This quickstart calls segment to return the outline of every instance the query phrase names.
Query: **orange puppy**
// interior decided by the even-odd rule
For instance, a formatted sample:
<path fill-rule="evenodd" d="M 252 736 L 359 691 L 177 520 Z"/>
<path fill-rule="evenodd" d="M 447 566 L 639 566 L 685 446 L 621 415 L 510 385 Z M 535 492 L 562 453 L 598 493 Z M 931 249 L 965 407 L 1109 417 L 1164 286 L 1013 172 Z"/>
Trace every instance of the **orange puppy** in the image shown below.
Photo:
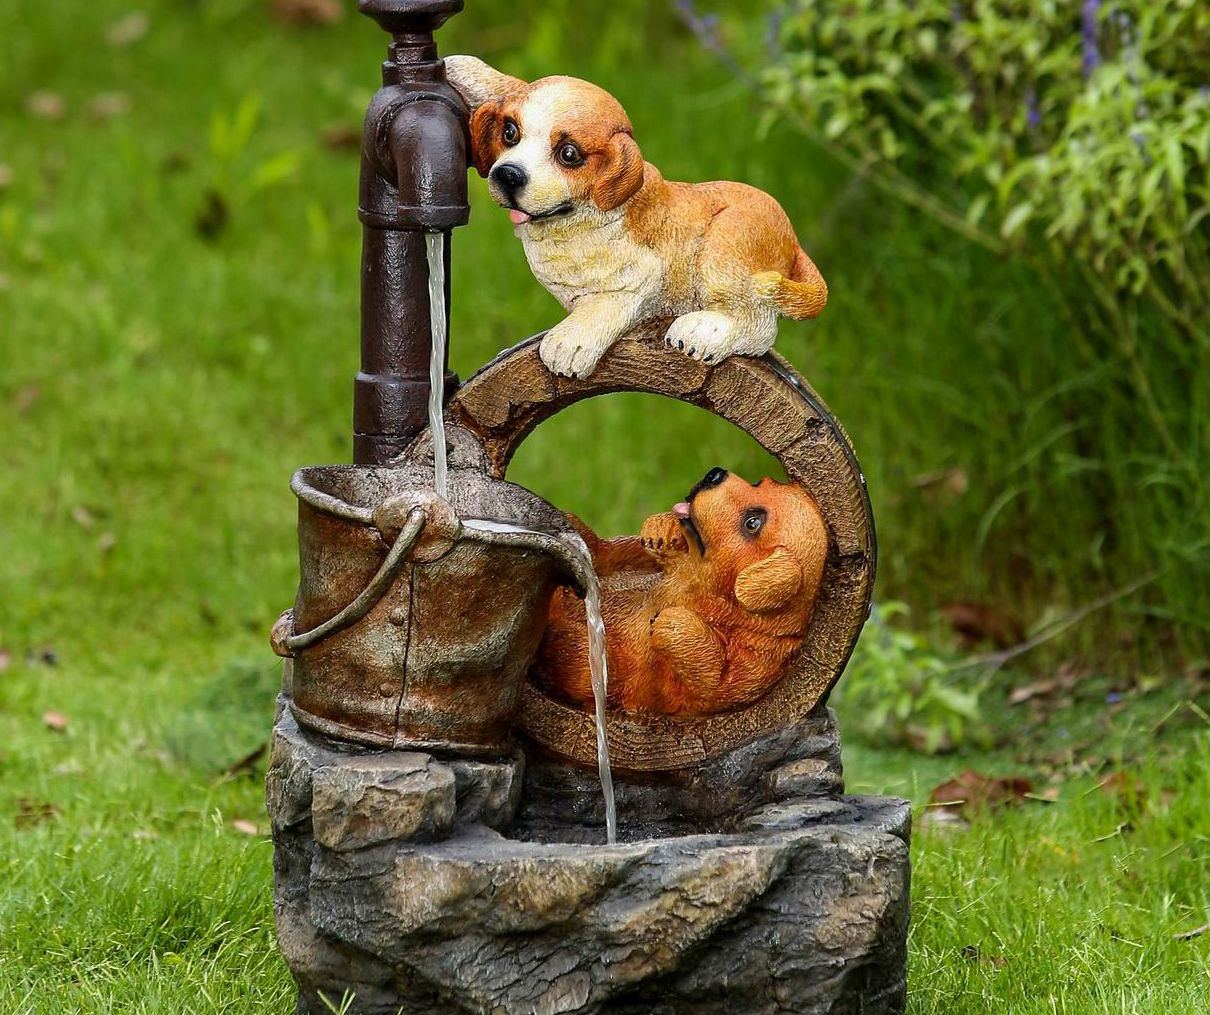
<path fill-rule="evenodd" d="M 814 317 L 823 309 L 828 291 L 821 274 L 799 244 L 786 213 L 769 194 L 732 181 L 690 184 L 667 181 L 641 154 L 625 111 L 609 93 L 585 80 L 552 76 L 529 83 L 500 73 L 474 57 L 453 55 L 445 60 L 449 79 L 471 106 L 472 160 L 498 203 L 508 209 L 534 275 L 570 313 L 549 331 L 540 346 L 541 358 L 555 374 L 588 377 L 610 345 L 646 318 L 675 317 L 665 342 L 704 362 L 717 362 L 733 354 L 762 355 L 775 343 L 778 314 L 794 318 Z"/>
<path fill-rule="evenodd" d="M 754 486 L 722 469 L 713 469 L 672 512 L 649 517 L 640 536 L 605 541 L 583 531 L 602 581 L 602 610 L 606 624 L 610 704 L 625 711 L 690 716 L 735 710 L 760 698 L 781 677 L 785 663 L 802 644 L 821 581 L 828 545 L 827 529 L 815 501 L 799 486 L 766 479 Z M 585 708 L 592 704 L 584 604 L 567 588 L 553 598 L 549 623 L 535 663 L 534 676 L 553 695 Z"/>

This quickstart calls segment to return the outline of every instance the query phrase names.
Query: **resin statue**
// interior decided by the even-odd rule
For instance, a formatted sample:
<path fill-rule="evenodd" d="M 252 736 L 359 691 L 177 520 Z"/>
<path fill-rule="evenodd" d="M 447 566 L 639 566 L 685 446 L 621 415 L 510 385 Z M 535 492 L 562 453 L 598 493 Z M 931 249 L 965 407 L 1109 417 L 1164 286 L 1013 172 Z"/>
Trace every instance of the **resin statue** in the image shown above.
<path fill-rule="evenodd" d="M 741 184 L 670 184 L 641 159 L 622 108 L 598 87 L 565 77 L 524 84 L 466 56 L 443 64 L 433 34 L 464 0 L 357 0 L 390 38 L 363 132 L 357 211 L 363 227 L 360 369 L 354 385 L 353 464 L 303 467 L 290 483 L 298 502 L 299 581 L 293 606 L 273 626 L 272 648 L 285 658 L 265 788 L 274 844 L 276 939 L 298 986 L 299 1015 L 735 1015 L 903 1015 L 909 902 L 908 802 L 845 794 L 838 729 L 827 701 L 869 612 L 878 547 L 866 483 L 848 437 L 807 381 L 771 348 L 779 313 L 807 317 L 823 309 L 827 289 L 774 200 Z M 790 482 L 749 482 L 713 468 L 672 511 L 649 518 L 638 536 L 605 540 L 506 475 L 515 451 L 537 428 L 580 400 L 624 391 L 678 399 L 742 429 L 778 462 Z M 451 233 L 469 218 L 468 161 L 489 177 L 494 198 L 508 206 L 536 275 L 571 312 L 557 327 L 505 351 L 460 384 L 448 371 Z"/>
<path fill-rule="evenodd" d="M 508 209 L 534 275 L 570 313 L 547 333 L 540 348 L 543 362 L 558 375 L 587 377 L 616 340 L 650 317 L 676 317 L 665 337 L 666 344 L 708 364 L 736 354 L 761 356 L 775 344 L 778 314 L 797 319 L 816 317 L 825 305 L 828 287 L 797 239 L 787 215 L 771 196 L 747 185 L 730 182 L 687 184 L 668 181 L 642 157 L 625 111 L 609 93 L 585 80 L 548 76 L 530 84 L 496 71 L 477 58 L 456 55 L 445 60 L 449 78 L 473 111 L 470 127 L 473 165 L 488 180 L 493 199 Z"/>
<path fill-rule="evenodd" d="M 785 663 L 802 645 L 822 577 L 828 546 L 827 528 L 815 502 L 800 486 L 765 480 L 755 486 L 717 467 L 695 486 L 687 501 L 646 521 L 639 536 L 606 541 L 584 532 L 601 582 L 610 674 L 609 703 L 622 711 L 702 716 L 732 710 L 757 700 L 784 674 Z M 587 660 L 584 604 L 571 589 L 556 594 L 534 672 L 539 683 L 556 696 L 587 708 L 594 702 Z"/>

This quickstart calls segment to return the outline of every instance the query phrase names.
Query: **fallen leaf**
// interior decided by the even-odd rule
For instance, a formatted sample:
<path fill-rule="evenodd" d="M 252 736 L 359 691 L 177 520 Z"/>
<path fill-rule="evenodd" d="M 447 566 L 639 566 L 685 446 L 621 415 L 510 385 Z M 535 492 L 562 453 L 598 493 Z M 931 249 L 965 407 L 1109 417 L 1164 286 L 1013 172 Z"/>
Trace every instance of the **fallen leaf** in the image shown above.
<path fill-rule="evenodd" d="M 253 836 L 257 836 L 261 834 L 259 828 L 254 823 L 244 819 L 237 819 L 231 822 L 231 826 L 234 830 L 246 835 Z"/>
<path fill-rule="evenodd" d="M 38 118 L 46 120 L 61 120 L 65 113 L 65 104 L 62 96 L 55 92 L 40 90 L 31 94 L 27 101 L 27 109 L 30 114 Z"/>
<path fill-rule="evenodd" d="M 323 130 L 321 136 L 323 145 L 331 150 L 344 151 L 359 151 L 362 143 L 362 132 L 360 127 L 342 123 L 336 123 L 326 126 Z"/>
<path fill-rule="evenodd" d="M 18 812 L 14 819 L 17 828 L 29 828 L 55 820 L 58 816 L 59 810 L 56 806 L 48 802 L 36 801 L 26 798 L 18 799 Z"/>
<path fill-rule="evenodd" d="M 319 25 L 335 23 L 344 17 L 344 7 L 336 0 L 274 0 L 271 10 L 274 17 L 281 23 L 296 26 Z"/>
<path fill-rule="evenodd" d="M 1021 687 L 1015 688 L 1008 697 L 1008 705 L 1013 706 L 1020 705 L 1034 698 L 1053 694 L 1060 686 L 1058 681 L 1054 679 L 1040 681 Z"/>
<path fill-rule="evenodd" d="M 6 649 L 0 648 L 0 672 L 4 672 L 11 666 L 12 660 L 12 655 L 10 651 Z"/>
<path fill-rule="evenodd" d="M 263 742 L 251 752 L 231 764 L 222 774 L 229 777 L 253 772 L 256 764 L 266 753 L 268 746 L 267 742 Z"/>
<path fill-rule="evenodd" d="M 0 189 L 5 189 L 12 185 L 14 179 L 14 175 L 11 166 L 5 163 L 0 163 Z"/>
<path fill-rule="evenodd" d="M 1210 931 L 1210 924 L 1205 924 L 1186 932 L 1178 933 L 1173 935 L 1173 940 L 1190 940 L 1203 935 Z"/>
<path fill-rule="evenodd" d="M 956 467 L 939 469 L 916 475 L 910 479 L 911 485 L 920 490 L 931 500 L 938 499 L 938 495 L 954 498 L 959 497 L 966 493 L 969 487 L 969 477 L 964 469 Z"/>
<path fill-rule="evenodd" d="M 147 34 L 150 24 L 148 16 L 144 11 L 136 10 L 125 15 L 110 25 L 105 33 L 105 38 L 108 44 L 117 48 L 124 48 L 134 43 Z"/>
<path fill-rule="evenodd" d="M 94 523 L 94 518 L 88 508 L 82 505 L 78 505 L 72 509 L 71 514 L 72 519 L 83 528 L 91 528 Z"/>
<path fill-rule="evenodd" d="M 216 237 L 225 229 L 230 217 L 230 210 L 227 202 L 221 193 L 213 188 L 209 188 L 203 197 L 202 205 L 195 216 L 194 227 L 197 233 L 206 239 L 212 239 Z"/>
<path fill-rule="evenodd" d="M 39 400 L 41 392 L 40 385 L 36 382 L 31 382 L 18 390 L 14 399 L 14 407 L 19 415 L 26 415 Z"/>
<path fill-rule="evenodd" d="M 152 830 L 146 829 L 139 829 L 131 833 L 131 837 L 137 840 L 151 840 L 158 839 L 158 834 Z"/>
<path fill-rule="evenodd" d="M 926 807 L 915 824 L 917 828 L 943 832 L 955 832 L 969 828 L 970 824 L 961 814 L 959 808 L 950 806 Z"/>
<path fill-rule="evenodd" d="M 983 967 L 1003 968 L 1008 964 L 1007 959 L 1001 954 L 987 955 L 978 945 L 966 945 L 960 951 L 961 957 L 974 962 Z"/>
<path fill-rule="evenodd" d="M 101 533 L 97 540 L 97 547 L 103 553 L 107 553 L 113 550 L 117 542 L 117 536 L 111 531 L 106 531 Z"/>
<path fill-rule="evenodd" d="M 998 648 L 1007 648 L 1020 642 L 1025 637 L 1021 624 L 1002 607 L 998 605 L 978 602 L 953 602 L 942 607 L 941 612 L 949 621 L 956 635 L 966 644 L 973 645 L 989 640 Z"/>
<path fill-rule="evenodd" d="M 45 726 L 50 729 L 57 732 L 62 732 L 66 730 L 69 724 L 68 718 L 63 714 L 59 712 L 51 710 L 43 713 L 42 720 Z"/>
<path fill-rule="evenodd" d="M 171 175 L 186 171 L 190 167 L 191 163 L 190 159 L 187 154 L 180 152 L 174 152 L 166 156 L 161 162 L 159 168 L 161 173 L 167 175 Z"/>
<path fill-rule="evenodd" d="M 131 110 L 131 102 L 129 96 L 122 92 L 108 92 L 99 94 L 89 101 L 86 107 L 87 114 L 94 119 L 101 120 L 109 119 L 124 115 Z"/>
<path fill-rule="evenodd" d="M 83 773 L 85 769 L 79 761 L 75 759 L 70 759 L 58 765 L 52 770 L 53 774 L 60 776 L 65 776 L 78 775 Z"/>
<path fill-rule="evenodd" d="M 939 785 L 930 794 L 929 803 L 934 806 L 945 805 L 964 810 L 989 809 L 1010 804 L 1018 804 L 1034 792 L 1034 786 L 1029 780 L 1022 778 L 1002 778 L 985 776 L 972 770 L 966 770 L 958 776 Z"/>

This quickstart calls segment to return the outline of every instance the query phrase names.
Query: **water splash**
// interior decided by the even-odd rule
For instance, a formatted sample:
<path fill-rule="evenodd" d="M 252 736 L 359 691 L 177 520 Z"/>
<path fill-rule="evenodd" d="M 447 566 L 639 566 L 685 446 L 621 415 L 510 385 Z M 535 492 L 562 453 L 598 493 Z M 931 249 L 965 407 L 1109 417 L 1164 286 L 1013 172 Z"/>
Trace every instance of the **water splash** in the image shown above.
<path fill-rule="evenodd" d="M 444 390 L 447 325 L 445 298 L 445 233 L 428 231 L 425 235 L 428 273 L 431 337 L 430 366 L 430 389 L 428 411 L 434 461 L 434 488 L 439 497 L 447 498 L 447 446 L 444 419 Z"/>
<path fill-rule="evenodd" d="M 585 604 L 589 646 L 589 662 L 594 701 L 594 715 L 597 740 L 597 759 L 605 812 L 607 843 L 614 844 L 617 838 L 616 803 L 612 778 L 606 719 L 608 680 L 605 628 L 601 607 L 601 592 L 600 583 L 592 563 L 591 553 L 581 537 L 575 533 L 539 533 L 557 538 L 580 565 L 585 582 Z M 536 531 L 513 523 L 487 519 L 463 519 L 463 527 L 487 532 L 532 534 Z"/>

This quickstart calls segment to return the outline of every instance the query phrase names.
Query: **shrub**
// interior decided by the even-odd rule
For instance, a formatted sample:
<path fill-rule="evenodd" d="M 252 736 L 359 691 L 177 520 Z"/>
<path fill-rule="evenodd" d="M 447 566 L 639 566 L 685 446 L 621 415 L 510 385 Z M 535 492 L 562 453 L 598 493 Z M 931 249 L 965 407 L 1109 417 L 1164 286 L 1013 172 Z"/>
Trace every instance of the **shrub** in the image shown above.
<path fill-rule="evenodd" d="M 1210 39 L 1210 6 L 1199 0 L 1084 0 L 798 0 L 776 6 L 768 23 L 757 26 L 765 44 L 735 65 L 757 87 L 770 119 L 787 119 L 876 185 L 987 250 L 1024 259 L 1038 274 L 1040 312 L 1060 312 L 1082 376 L 1097 383 L 1072 382 L 1063 412 L 1081 432 L 1079 446 L 1046 450 L 1052 475 L 1081 476 L 1090 517 L 1105 519 L 1106 535 L 1095 552 L 1118 562 L 1111 577 L 1121 583 L 1157 564 L 1168 573 L 1152 611 L 1182 626 L 1187 647 L 1204 646 L 1207 601 L 1204 562 L 1210 542 L 1210 500 L 1204 475 L 1210 436 Z M 693 29 L 717 47 L 720 38 L 713 21 L 682 0 L 679 5 Z M 1045 364 L 1050 352 L 1032 335 L 1021 335 L 1020 357 Z M 1007 481 L 1003 490 L 986 490 L 990 503 L 1002 506 L 1021 492 Z"/>

